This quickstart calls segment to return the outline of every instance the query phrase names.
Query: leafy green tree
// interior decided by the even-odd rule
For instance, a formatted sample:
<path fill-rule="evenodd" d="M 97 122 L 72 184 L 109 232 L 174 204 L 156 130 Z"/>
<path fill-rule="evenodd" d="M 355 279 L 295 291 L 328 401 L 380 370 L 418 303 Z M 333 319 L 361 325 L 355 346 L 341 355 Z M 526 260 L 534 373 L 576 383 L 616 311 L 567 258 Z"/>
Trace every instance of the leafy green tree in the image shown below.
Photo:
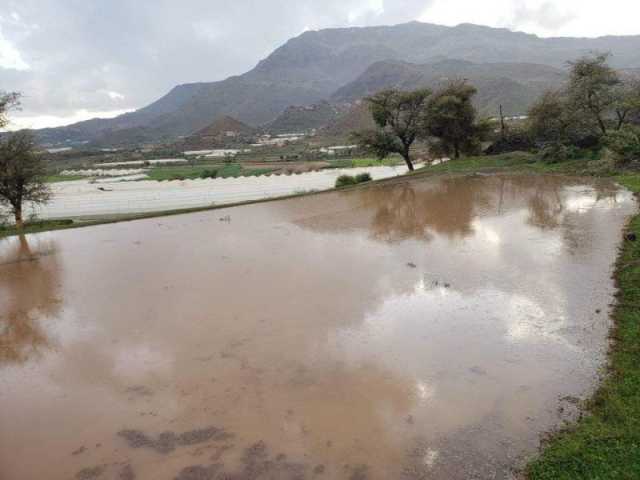
<path fill-rule="evenodd" d="M 633 125 L 625 125 L 620 129 L 609 133 L 605 138 L 605 143 L 615 154 L 617 162 L 622 165 L 627 165 L 635 161 L 640 161 L 640 127 Z"/>
<path fill-rule="evenodd" d="M 569 123 L 566 117 L 566 102 L 559 91 L 553 91 L 549 90 L 542 94 L 529 109 L 527 121 L 530 132 L 535 139 L 543 141 L 564 141 L 568 136 Z"/>
<path fill-rule="evenodd" d="M 15 218 L 16 228 L 20 230 L 23 228 L 23 210 L 24 202 L 45 203 L 50 199 L 51 192 L 44 180 L 46 174 L 44 162 L 41 155 L 37 154 L 32 136 L 26 132 L 20 131 L 6 136 L 0 143 L 0 204 L 4 204 L 9 206 Z"/>
<path fill-rule="evenodd" d="M 593 123 L 570 105 L 565 92 L 559 90 L 555 91 L 550 90 L 541 95 L 528 111 L 527 128 L 530 134 L 536 141 L 546 143 L 574 143 L 585 137 L 593 134 Z"/>
<path fill-rule="evenodd" d="M 609 54 L 600 54 L 593 56 L 587 56 L 570 63 L 571 68 L 568 85 L 560 90 L 546 92 L 533 104 L 528 113 L 528 126 L 531 136 L 538 142 L 570 145 L 583 144 L 600 144 L 608 133 L 622 129 L 625 125 L 640 121 L 640 79 L 631 77 L 623 78 L 612 68 L 608 65 Z"/>
<path fill-rule="evenodd" d="M 479 152 L 482 142 L 489 132 L 491 127 L 486 121 L 476 121 L 477 112 L 471 101 L 477 92 L 476 88 L 462 80 L 449 82 L 445 87 L 435 93 L 430 99 L 428 104 L 425 124 L 428 135 L 436 139 L 431 149 L 441 154 L 452 155 L 457 159 L 462 154 L 473 154 Z"/>
<path fill-rule="evenodd" d="M 4 92 L 0 92 L 0 129 L 4 129 L 8 125 L 8 121 L 7 114 L 9 110 L 19 105 L 20 94 L 13 92 L 8 93 Z"/>
<path fill-rule="evenodd" d="M 616 99 L 614 107 L 616 120 L 616 130 L 621 129 L 626 123 L 640 123 L 640 78 L 636 77 L 631 77 L 622 81 L 615 93 Z"/>
<path fill-rule="evenodd" d="M 377 128 L 353 133 L 352 138 L 363 148 L 373 152 L 381 159 L 393 153 L 400 154 L 405 161 L 409 170 L 414 170 L 411 152 L 412 146 L 423 130 L 424 113 L 431 90 L 423 89 L 407 92 L 392 89 L 382 91 L 366 99 Z"/>
<path fill-rule="evenodd" d="M 617 72 L 608 65 L 609 54 L 599 54 L 594 56 L 586 56 L 570 63 L 571 68 L 567 92 L 567 106 L 579 114 L 583 114 L 587 118 L 591 120 L 601 135 L 606 135 L 609 129 L 608 120 L 612 117 L 619 100 L 618 90 L 622 82 Z"/>

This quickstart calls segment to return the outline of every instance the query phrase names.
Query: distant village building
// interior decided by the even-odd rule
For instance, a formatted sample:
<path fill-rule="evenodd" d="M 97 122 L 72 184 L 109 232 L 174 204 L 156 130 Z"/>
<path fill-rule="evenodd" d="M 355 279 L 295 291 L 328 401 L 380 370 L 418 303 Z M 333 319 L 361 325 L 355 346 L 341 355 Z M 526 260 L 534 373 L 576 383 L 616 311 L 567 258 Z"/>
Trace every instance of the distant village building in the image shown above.
<path fill-rule="evenodd" d="M 359 145 L 347 145 L 345 146 L 339 146 L 323 147 L 319 149 L 320 152 L 329 155 L 347 154 L 351 154 L 353 150 L 357 149 Z"/>

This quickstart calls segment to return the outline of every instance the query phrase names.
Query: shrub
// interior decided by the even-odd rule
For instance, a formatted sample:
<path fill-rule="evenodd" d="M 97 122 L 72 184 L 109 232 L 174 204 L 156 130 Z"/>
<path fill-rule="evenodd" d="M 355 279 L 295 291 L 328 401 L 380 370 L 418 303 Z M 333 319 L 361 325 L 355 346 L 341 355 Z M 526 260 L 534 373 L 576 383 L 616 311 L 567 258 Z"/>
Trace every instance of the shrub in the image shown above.
<path fill-rule="evenodd" d="M 355 177 L 350 175 L 340 175 L 336 180 L 335 187 L 337 188 L 349 186 L 354 185 L 358 183 Z"/>
<path fill-rule="evenodd" d="M 540 149 L 539 154 L 540 160 L 546 163 L 556 163 L 566 161 L 568 157 L 567 147 L 561 143 L 555 143 L 555 142 L 546 145 Z"/>
<path fill-rule="evenodd" d="M 611 132 L 606 136 L 605 141 L 606 145 L 615 153 L 616 161 L 619 165 L 627 165 L 635 161 L 640 161 L 640 127 L 630 126 L 626 126 L 618 131 Z"/>
<path fill-rule="evenodd" d="M 535 147 L 535 143 L 529 132 L 523 129 L 507 129 L 504 136 L 500 136 L 495 142 L 486 149 L 484 153 L 489 155 L 493 155 L 505 153 L 509 153 L 519 151 L 532 151 Z"/>
<path fill-rule="evenodd" d="M 372 180 L 371 176 L 368 172 L 364 172 L 355 176 L 347 175 L 342 175 L 336 179 L 335 187 L 337 188 L 355 185 L 361 183 L 367 182 Z"/>
<path fill-rule="evenodd" d="M 356 183 L 361 183 L 371 181 L 372 179 L 371 175 L 367 172 L 365 172 L 355 176 L 355 179 Z"/>
<path fill-rule="evenodd" d="M 218 171 L 214 169 L 210 170 L 206 169 L 201 172 L 200 177 L 202 179 L 216 178 L 218 174 Z"/>

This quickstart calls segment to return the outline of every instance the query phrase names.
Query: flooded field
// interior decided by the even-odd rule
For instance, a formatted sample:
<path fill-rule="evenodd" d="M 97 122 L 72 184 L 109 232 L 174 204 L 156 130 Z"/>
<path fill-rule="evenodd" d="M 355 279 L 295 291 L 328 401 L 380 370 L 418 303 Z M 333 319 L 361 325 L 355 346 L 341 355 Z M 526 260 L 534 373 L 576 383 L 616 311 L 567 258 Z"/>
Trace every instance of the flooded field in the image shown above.
<path fill-rule="evenodd" d="M 160 182 L 151 180 L 129 181 L 142 179 L 145 174 L 139 174 L 102 179 L 98 181 L 82 180 L 55 183 L 51 186 L 53 193 L 52 201 L 45 205 L 28 205 L 27 210 L 28 214 L 44 219 L 122 215 L 229 204 L 308 192 L 314 190 L 325 190 L 334 188 L 337 177 L 344 174 L 355 175 L 368 172 L 374 180 L 398 176 L 407 173 L 407 166 L 377 166 L 363 168 L 329 169 L 289 175 L 266 175 L 245 177 L 181 180 Z"/>
<path fill-rule="evenodd" d="M 592 391 L 606 356 L 609 306 L 614 290 L 610 277 L 622 226 L 636 207 L 630 194 L 605 181 L 536 176 L 489 176 L 397 181 L 391 184 L 237 208 L 0 240 L 0 479 L 154 480 L 259 479 L 503 479 L 536 450 L 542 433 L 575 416 L 578 402 Z"/>

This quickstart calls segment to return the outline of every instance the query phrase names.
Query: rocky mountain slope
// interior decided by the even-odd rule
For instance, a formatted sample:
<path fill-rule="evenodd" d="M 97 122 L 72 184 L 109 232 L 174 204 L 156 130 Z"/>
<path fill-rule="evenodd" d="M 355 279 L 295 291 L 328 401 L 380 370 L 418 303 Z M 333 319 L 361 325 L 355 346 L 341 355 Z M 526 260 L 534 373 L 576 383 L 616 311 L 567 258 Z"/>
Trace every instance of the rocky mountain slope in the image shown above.
<path fill-rule="evenodd" d="M 307 131 L 321 128 L 336 120 L 340 115 L 344 109 L 339 105 L 332 104 L 326 101 L 323 101 L 317 104 L 298 106 L 290 106 L 274 120 L 264 126 L 265 131 L 274 134 L 296 133 L 302 131 Z"/>
<path fill-rule="evenodd" d="M 466 79 L 478 88 L 478 94 L 476 100 L 477 106 L 485 115 L 495 115 L 499 104 L 503 104 L 505 113 L 513 115 L 523 113 L 534 99 L 547 89 L 560 86 L 565 80 L 565 72 L 558 68 L 539 64 L 521 63 L 476 63 L 460 60 L 443 60 L 432 63 L 420 65 L 397 61 L 384 61 L 375 63 L 355 80 L 337 90 L 331 97 L 335 102 L 351 102 L 386 88 L 413 89 L 421 87 L 436 88 L 447 81 L 454 79 Z"/>
<path fill-rule="evenodd" d="M 604 37 L 595 39 L 557 38 L 544 39 L 533 35 L 467 24 L 451 27 L 413 22 L 394 26 L 329 29 L 306 32 L 281 46 L 249 72 L 217 82 L 188 84 L 177 86 L 161 99 L 137 111 L 109 120 L 92 120 L 61 128 L 41 130 L 37 132 L 41 141 L 55 143 L 67 140 L 88 141 L 104 144 L 168 140 L 188 135 L 207 126 L 213 119 L 221 115 L 228 115 L 255 127 L 272 121 L 291 105 L 311 105 L 330 98 L 353 97 L 358 90 L 362 90 L 363 75 L 380 62 L 391 76 L 395 67 L 400 70 L 401 82 L 411 85 L 426 81 L 433 76 L 429 71 L 434 65 L 447 64 L 447 75 L 472 75 L 486 82 L 491 79 L 481 90 L 489 89 L 488 97 L 500 97 L 505 85 L 509 97 L 529 96 L 521 88 L 535 89 L 532 82 L 509 76 L 523 69 L 546 80 L 553 73 L 546 68 L 563 69 L 566 61 L 593 51 L 612 51 L 612 65 L 622 68 L 640 68 L 640 36 Z M 496 63 L 512 65 L 504 71 L 505 75 L 485 77 L 482 73 L 483 69 L 490 71 Z M 475 65 L 450 63 L 449 60 L 465 61 Z M 523 107 L 513 100 L 514 110 Z M 409 67 L 398 62 L 417 65 Z M 514 63 L 527 66 L 513 67 Z"/>

